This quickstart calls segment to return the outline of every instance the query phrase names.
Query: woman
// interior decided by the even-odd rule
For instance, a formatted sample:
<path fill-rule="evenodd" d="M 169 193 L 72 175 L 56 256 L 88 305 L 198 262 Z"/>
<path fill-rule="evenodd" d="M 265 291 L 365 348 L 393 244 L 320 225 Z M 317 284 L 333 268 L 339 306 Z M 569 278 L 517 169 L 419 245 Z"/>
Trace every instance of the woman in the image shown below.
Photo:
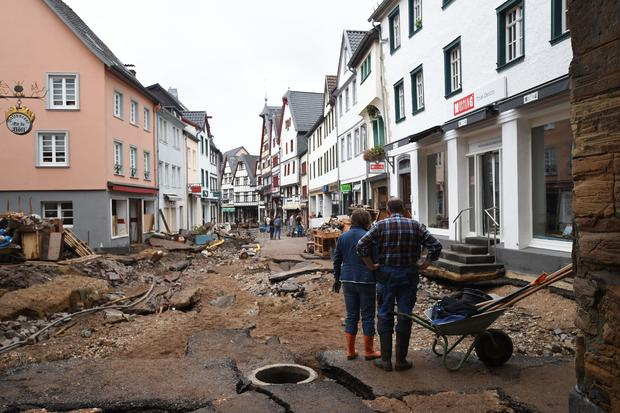
<path fill-rule="evenodd" d="M 364 338 L 365 360 L 371 360 L 380 357 L 380 353 L 374 351 L 375 319 L 375 305 L 376 290 L 374 273 L 368 269 L 356 252 L 356 246 L 360 238 L 365 235 L 370 226 L 371 217 L 367 211 L 362 209 L 353 210 L 351 217 L 352 225 L 349 231 L 343 233 L 338 239 L 334 253 L 334 280 L 333 291 L 338 293 L 342 284 L 347 314 L 345 323 L 346 350 L 348 359 L 356 359 L 355 343 L 359 320 L 361 315 Z"/>

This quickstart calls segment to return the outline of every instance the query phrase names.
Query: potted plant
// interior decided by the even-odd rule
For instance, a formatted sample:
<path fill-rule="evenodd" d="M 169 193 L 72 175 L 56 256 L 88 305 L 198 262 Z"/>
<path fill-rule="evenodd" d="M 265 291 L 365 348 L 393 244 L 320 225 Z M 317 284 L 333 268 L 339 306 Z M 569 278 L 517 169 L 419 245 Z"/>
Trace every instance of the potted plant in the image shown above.
<path fill-rule="evenodd" d="M 418 18 L 415 23 L 416 30 L 419 30 L 422 26 L 422 19 L 420 18 Z"/>
<path fill-rule="evenodd" d="M 383 147 L 381 146 L 377 146 L 370 148 L 365 151 L 363 157 L 365 161 L 370 162 L 379 162 L 384 160 L 385 158 L 385 151 Z"/>

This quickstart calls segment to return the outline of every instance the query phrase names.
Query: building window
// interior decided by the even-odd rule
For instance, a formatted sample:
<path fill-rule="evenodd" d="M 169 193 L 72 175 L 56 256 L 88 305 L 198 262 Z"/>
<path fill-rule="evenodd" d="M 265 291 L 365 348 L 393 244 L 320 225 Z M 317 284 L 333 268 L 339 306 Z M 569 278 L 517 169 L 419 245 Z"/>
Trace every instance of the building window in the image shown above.
<path fill-rule="evenodd" d="M 444 48 L 444 59 L 445 81 L 445 97 L 447 98 L 461 91 L 462 89 L 462 76 L 461 53 L 461 48 L 460 37 Z"/>
<path fill-rule="evenodd" d="M 123 94 L 119 92 L 114 92 L 114 103 L 113 112 L 115 117 L 122 119 L 123 117 Z"/>
<path fill-rule="evenodd" d="M 427 176 L 428 218 L 427 216 L 428 227 L 435 228 L 440 228 L 447 229 L 449 226 L 448 211 L 448 201 L 447 172 L 446 163 L 443 161 L 445 157 L 445 152 L 440 152 L 427 156 Z"/>
<path fill-rule="evenodd" d="M 130 104 L 130 123 L 134 125 L 137 125 L 138 121 L 138 103 L 132 100 Z"/>
<path fill-rule="evenodd" d="M 112 238 L 126 236 L 128 235 L 128 200 L 122 200 L 112 199 L 111 202 L 111 214 L 112 234 Z"/>
<path fill-rule="evenodd" d="M 366 124 L 362 124 L 360 128 L 360 143 L 361 149 L 362 151 L 368 149 L 367 130 Z"/>
<path fill-rule="evenodd" d="M 145 108 L 144 109 L 143 117 L 144 123 L 144 130 L 150 131 L 150 113 L 149 109 Z"/>
<path fill-rule="evenodd" d="M 345 137 L 342 137 L 341 140 L 341 162 L 343 162 L 345 161 L 346 153 L 345 145 L 346 145 L 345 141 Z"/>
<path fill-rule="evenodd" d="M 38 159 L 37 166 L 42 167 L 64 167 L 69 166 L 69 149 L 68 132 L 37 132 L 38 152 Z"/>
<path fill-rule="evenodd" d="M 138 174 L 137 163 L 137 156 L 138 152 L 136 147 L 132 146 L 130 146 L 129 156 L 130 166 L 130 177 L 135 178 L 137 178 Z"/>
<path fill-rule="evenodd" d="M 55 109 L 74 110 L 79 109 L 79 76 L 76 74 L 48 74 L 48 89 L 49 93 L 48 102 L 48 109 Z"/>
<path fill-rule="evenodd" d="M 371 53 L 369 53 L 365 60 L 362 62 L 361 69 L 361 82 L 365 82 L 364 81 L 370 74 L 372 69 L 371 64 Z"/>
<path fill-rule="evenodd" d="M 352 87 L 352 103 L 354 106 L 357 102 L 357 96 L 356 77 L 354 77 L 351 85 Z"/>
<path fill-rule="evenodd" d="M 144 179 L 146 180 L 150 180 L 151 178 L 151 173 L 150 162 L 151 164 L 150 156 L 150 152 L 144 150 L 143 155 L 143 159 L 144 167 L 143 165 L 144 171 Z"/>
<path fill-rule="evenodd" d="M 404 87 L 404 83 L 402 79 L 394 85 L 395 110 L 395 118 L 397 123 L 405 119 L 405 108 Z"/>
<path fill-rule="evenodd" d="M 399 9 L 397 6 L 396 9 L 390 13 L 389 18 L 390 47 L 391 54 L 400 48 L 401 43 L 400 26 L 400 20 Z"/>
<path fill-rule="evenodd" d="M 385 137 L 384 122 L 382 116 L 372 121 L 373 125 L 373 134 L 374 146 L 378 146 L 383 147 L 385 144 Z"/>
<path fill-rule="evenodd" d="M 359 129 L 355 129 L 354 134 L 354 144 L 355 156 L 358 156 L 361 152 L 360 132 L 360 130 Z"/>
<path fill-rule="evenodd" d="M 115 175 L 123 175 L 123 146 L 122 142 L 115 141 L 113 151 L 114 158 L 113 159 L 114 163 L 113 166 Z"/>
<path fill-rule="evenodd" d="M 349 89 L 348 86 L 345 90 L 345 108 L 347 112 L 349 111 L 350 107 L 350 100 L 349 93 Z"/>
<path fill-rule="evenodd" d="M 342 94 L 338 96 L 338 101 L 339 117 L 342 117 L 343 113 L 342 95 Z"/>
<path fill-rule="evenodd" d="M 523 4 L 522 0 L 511 0 L 506 3 L 497 9 L 498 23 L 498 70 L 506 65 L 522 60 L 524 56 L 524 39 Z"/>
<path fill-rule="evenodd" d="M 443 0 L 442 9 L 444 9 L 454 1 L 455 0 Z"/>
<path fill-rule="evenodd" d="M 347 158 L 348 160 L 352 159 L 352 138 L 350 133 L 346 135 L 347 147 L 346 145 L 347 153 Z"/>
<path fill-rule="evenodd" d="M 568 22 L 569 24 L 568 15 L 568 0 L 551 0 L 552 13 L 551 30 L 551 43 L 554 44 L 559 41 L 569 37 Z"/>
<path fill-rule="evenodd" d="M 412 114 L 415 114 L 419 112 L 424 109 L 424 88 L 423 69 L 421 65 L 415 69 L 411 73 L 412 97 Z"/>
<path fill-rule="evenodd" d="M 571 241 L 573 237 L 573 213 L 572 209 L 573 183 L 571 171 L 571 144 L 573 140 L 569 119 L 544 125 L 532 129 L 532 208 L 533 234 L 534 238 L 554 240 L 564 240 Z"/>
<path fill-rule="evenodd" d="M 61 219 L 63 226 L 69 227 L 73 227 L 74 223 L 74 219 L 73 208 L 72 202 L 42 202 L 42 217 L 45 219 Z"/>
<path fill-rule="evenodd" d="M 422 28 L 422 0 L 409 0 L 409 35 L 411 36 L 415 33 Z"/>

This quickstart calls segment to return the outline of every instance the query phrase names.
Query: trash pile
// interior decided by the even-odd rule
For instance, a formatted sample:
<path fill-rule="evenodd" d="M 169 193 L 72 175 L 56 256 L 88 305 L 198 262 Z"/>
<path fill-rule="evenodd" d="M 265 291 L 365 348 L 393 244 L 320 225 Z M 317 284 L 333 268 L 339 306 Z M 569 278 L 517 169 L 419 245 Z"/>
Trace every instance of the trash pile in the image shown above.
<path fill-rule="evenodd" d="M 351 222 L 349 218 L 345 216 L 341 216 L 339 217 L 335 217 L 331 218 L 318 228 L 319 231 L 324 232 L 344 232 L 350 228 Z"/>

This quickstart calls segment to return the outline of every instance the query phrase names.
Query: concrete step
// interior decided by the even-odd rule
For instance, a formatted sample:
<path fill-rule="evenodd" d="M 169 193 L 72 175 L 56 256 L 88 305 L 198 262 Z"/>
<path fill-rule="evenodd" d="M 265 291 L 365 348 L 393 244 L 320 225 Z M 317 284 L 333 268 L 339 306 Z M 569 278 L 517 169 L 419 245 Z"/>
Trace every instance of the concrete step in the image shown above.
<path fill-rule="evenodd" d="M 495 272 L 499 270 L 504 271 L 504 264 L 489 263 L 485 263 L 467 264 L 459 262 L 444 259 L 441 258 L 435 262 L 434 266 L 438 267 L 443 268 L 449 271 L 460 274 L 471 273 L 482 273 Z"/>
<path fill-rule="evenodd" d="M 480 236 L 476 236 L 474 237 L 466 237 L 465 239 L 465 243 L 475 245 L 483 246 L 487 246 L 487 241 L 488 243 L 487 237 Z M 490 245 L 494 245 L 493 235 L 491 233 L 490 244 Z M 495 243 L 499 244 L 500 242 L 499 238 L 497 238 Z"/>
<path fill-rule="evenodd" d="M 441 257 L 447 260 L 459 262 L 467 264 L 484 263 L 492 263 L 494 259 L 493 256 L 487 255 L 486 254 L 482 255 L 479 254 L 475 255 L 469 254 L 453 251 L 442 251 Z"/>
<path fill-rule="evenodd" d="M 454 251 L 472 255 L 476 255 L 487 254 L 488 250 L 486 245 L 484 246 L 475 245 L 467 244 L 453 244 L 449 246 L 452 251 Z"/>

